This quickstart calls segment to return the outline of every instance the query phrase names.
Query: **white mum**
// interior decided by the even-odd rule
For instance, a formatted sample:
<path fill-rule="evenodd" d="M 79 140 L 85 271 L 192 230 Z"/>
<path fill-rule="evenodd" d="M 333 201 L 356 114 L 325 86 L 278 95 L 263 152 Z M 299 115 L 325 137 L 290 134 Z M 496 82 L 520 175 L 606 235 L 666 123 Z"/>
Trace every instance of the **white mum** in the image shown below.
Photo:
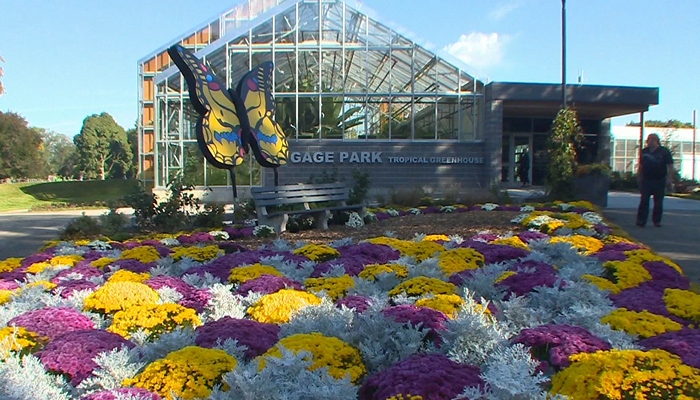
<path fill-rule="evenodd" d="M 481 210 L 492 211 L 499 207 L 499 205 L 498 204 L 490 203 L 486 203 L 481 206 Z"/>
<path fill-rule="evenodd" d="M 582 218 L 588 222 L 595 224 L 602 223 L 603 219 L 600 215 L 594 212 L 586 212 L 582 214 Z"/>
<path fill-rule="evenodd" d="M 345 225 L 346 225 L 353 228 L 359 228 L 363 226 L 364 226 L 364 222 L 362 218 L 357 212 L 351 212 L 349 216 L 349 220 L 348 221 Z"/>

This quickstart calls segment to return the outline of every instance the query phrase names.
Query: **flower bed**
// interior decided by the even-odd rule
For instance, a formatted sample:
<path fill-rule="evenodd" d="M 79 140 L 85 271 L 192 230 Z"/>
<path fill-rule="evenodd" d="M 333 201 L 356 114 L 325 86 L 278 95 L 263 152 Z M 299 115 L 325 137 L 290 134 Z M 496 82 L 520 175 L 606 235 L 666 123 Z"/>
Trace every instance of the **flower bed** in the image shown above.
<path fill-rule="evenodd" d="M 690 291 L 688 281 L 677 264 L 614 234 L 588 203 L 523 206 L 425 207 L 406 210 L 378 209 L 372 213 L 377 220 L 421 214 L 503 210 L 520 212 L 509 235 L 484 232 L 467 237 L 418 234 L 412 241 L 383 236 L 356 242 L 344 240 L 323 244 L 290 243 L 279 240 L 253 250 L 235 244 L 236 237 L 253 234 L 253 230 L 186 234 L 123 243 L 87 242 L 56 243 L 32 256 L 0 262 L 0 394 L 19 399 L 276 399 L 283 398 L 364 399 L 545 399 L 700 398 L 700 296 Z"/>

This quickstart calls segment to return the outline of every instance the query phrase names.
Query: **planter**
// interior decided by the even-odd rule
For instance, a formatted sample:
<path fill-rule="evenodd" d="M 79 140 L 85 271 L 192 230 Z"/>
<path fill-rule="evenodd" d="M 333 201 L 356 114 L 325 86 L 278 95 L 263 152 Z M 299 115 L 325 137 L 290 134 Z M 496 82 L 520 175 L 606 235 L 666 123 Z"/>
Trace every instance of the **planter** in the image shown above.
<path fill-rule="evenodd" d="M 585 200 L 589 201 L 595 205 L 603 208 L 607 207 L 607 198 L 611 180 L 609 176 L 600 174 L 592 174 L 574 177 L 574 193 L 577 200 Z"/>

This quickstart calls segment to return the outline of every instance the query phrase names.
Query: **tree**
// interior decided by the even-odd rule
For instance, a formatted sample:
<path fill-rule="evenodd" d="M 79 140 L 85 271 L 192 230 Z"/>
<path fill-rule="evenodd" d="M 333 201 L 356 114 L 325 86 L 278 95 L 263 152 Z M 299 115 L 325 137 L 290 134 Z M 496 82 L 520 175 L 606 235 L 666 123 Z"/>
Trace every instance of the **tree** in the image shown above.
<path fill-rule="evenodd" d="M 648 120 L 644 122 L 645 127 L 669 128 L 684 129 L 692 129 L 693 127 L 692 123 L 688 122 L 682 122 L 678 120 L 674 119 L 670 119 L 666 121 L 656 120 Z M 627 123 L 627 126 L 633 126 L 640 127 L 640 122 L 635 122 L 631 121 Z"/>
<path fill-rule="evenodd" d="M 78 156 L 78 166 L 83 176 L 89 179 L 99 178 L 101 180 L 108 178 L 124 178 L 132 166 L 132 155 L 125 130 L 115 122 L 111 115 L 104 113 L 97 115 L 91 115 L 84 120 L 80 133 L 73 138 Z"/>
<path fill-rule="evenodd" d="M 75 146 L 71 140 L 65 135 L 41 128 L 33 127 L 32 129 L 36 131 L 41 135 L 43 142 L 43 156 L 45 164 L 45 170 L 47 174 L 51 174 L 58 175 L 64 178 L 69 178 L 74 176 L 75 158 Z"/>
<path fill-rule="evenodd" d="M 128 178 L 133 178 L 137 176 L 138 172 L 139 165 L 138 142 L 138 132 L 136 128 L 132 128 L 126 131 L 127 138 L 132 156 L 132 166 L 128 172 L 127 175 Z"/>
<path fill-rule="evenodd" d="M 574 196 L 574 175 L 576 164 L 576 147 L 582 140 L 582 131 L 578 122 L 577 112 L 573 109 L 567 108 L 559 111 L 554 121 L 553 125 L 552 134 L 547 138 L 548 156 L 548 184 L 550 187 L 550 196 L 565 201 L 571 200 Z"/>
<path fill-rule="evenodd" d="M 34 130 L 30 129 L 26 120 L 18 114 L 12 112 L 0 113 L 0 178 L 34 178 L 41 177 L 44 173 L 43 168 L 44 164 L 42 158 L 42 139 L 40 134 Z"/>

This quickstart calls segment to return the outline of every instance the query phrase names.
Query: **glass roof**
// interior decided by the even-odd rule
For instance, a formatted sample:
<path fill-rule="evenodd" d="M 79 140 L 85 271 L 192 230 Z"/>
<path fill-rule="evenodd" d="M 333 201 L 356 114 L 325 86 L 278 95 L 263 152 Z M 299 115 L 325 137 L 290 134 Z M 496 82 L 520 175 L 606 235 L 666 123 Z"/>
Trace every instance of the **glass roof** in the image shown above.
<path fill-rule="evenodd" d="M 248 23 L 231 30 L 218 40 L 196 53 L 197 57 L 204 58 L 221 79 L 228 78 L 228 84 L 233 87 L 253 65 L 269 60 L 275 63 L 275 85 L 277 94 L 292 91 L 308 91 L 328 93 L 363 93 L 367 96 L 410 95 L 418 97 L 451 94 L 481 92 L 482 84 L 463 70 L 463 65 L 440 51 L 435 54 L 405 35 L 367 15 L 366 7 L 362 5 L 363 13 L 352 6 L 353 1 L 329 0 L 302 0 L 294 1 L 258 0 L 264 3 L 270 3 L 271 7 Z M 167 80 L 168 89 L 180 91 L 179 71 L 173 65 L 155 77 L 157 85 Z M 298 88 L 294 82 L 298 72 Z M 229 76 L 225 75 L 228 64 Z"/>

